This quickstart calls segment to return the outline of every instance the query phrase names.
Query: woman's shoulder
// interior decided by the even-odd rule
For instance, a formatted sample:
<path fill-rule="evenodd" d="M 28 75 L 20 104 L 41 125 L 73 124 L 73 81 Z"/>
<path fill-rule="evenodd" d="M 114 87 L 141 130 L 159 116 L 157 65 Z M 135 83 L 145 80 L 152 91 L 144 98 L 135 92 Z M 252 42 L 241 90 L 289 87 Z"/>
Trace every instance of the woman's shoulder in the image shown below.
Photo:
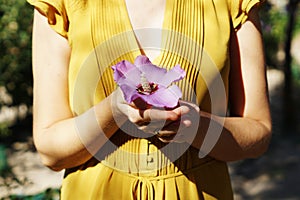
<path fill-rule="evenodd" d="M 79 10 L 85 8 L 87 5 L 87 0 L 73 1 L 75 0 L 27 0 L 28 3 L 34 6 L 42 11 L 46 11 L 44 10 L 49 8 L 47 7 L 51 7 L 57 11 L 58 13 L 63 14 L 63 12 Z M 46 14 L 45 12 L 44 14 Z"/>
<path fill-rule="evenodd" d="M 55 31 L 61 35 L 65 37 L 67 37 L 68 27 L 68 18 L 67 9 L 66 5 L 68 5 L 66 2 L 70 0 L 27 0 L 27 2 L 33 6 L 42 14 L 48 19 L 48 22 Z"/>
<path fill-rule="evenodd" d="M 248 15 L 250 11 L 253 7 L 257 6 L 264 2 L 266 0 L 227 0 L 227 3 L 230 14 L 232 21 L 233 27 L 236 28 L 242 24 L 248 19 Z"/>

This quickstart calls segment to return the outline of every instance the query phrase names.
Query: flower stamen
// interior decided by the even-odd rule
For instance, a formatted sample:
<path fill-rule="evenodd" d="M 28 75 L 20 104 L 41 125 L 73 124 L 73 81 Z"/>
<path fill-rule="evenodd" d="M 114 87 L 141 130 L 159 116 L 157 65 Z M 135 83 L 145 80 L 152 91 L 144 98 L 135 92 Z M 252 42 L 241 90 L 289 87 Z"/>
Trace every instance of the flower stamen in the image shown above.
<path fill-rule="evenodd" d="M 152 90 L 150 84 L 147 79 L 144 72 L 143 74 L 142 72 L 141 77 L 141 86 L 144 92 L 149 93 L 151 93 Z"/>
<path fill-rule="evenodd" d="M 150 83 L 147 79 L 144 72 L 143 74 L 142 72 L 140 81 L 141 83 L 137 86 L 137 90 L 140 94 L 144 94 L 147 95 L 151 94 L 157 90 L 158 89 L 158 85 L 154 83 Z"/>

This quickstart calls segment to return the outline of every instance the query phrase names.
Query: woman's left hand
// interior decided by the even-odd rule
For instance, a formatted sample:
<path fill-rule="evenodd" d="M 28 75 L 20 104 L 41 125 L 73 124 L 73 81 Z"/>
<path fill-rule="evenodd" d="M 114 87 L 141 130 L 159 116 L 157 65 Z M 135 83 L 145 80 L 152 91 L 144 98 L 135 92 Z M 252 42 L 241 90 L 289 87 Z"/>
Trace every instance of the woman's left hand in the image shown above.
<path fill-rule="evenodd" d="M 183 107 L 188 108 L 187 112 L 183 115 L 177 120 L 169 123 L 163 126 L 160 130 L 156 131 L 156 135 L 161 141 L 166 143 L 173 142 L 181 143 L 186 142 L 190 144 L 191 144 L 196 135 L 198 131 L 200 119 L 200 110 L 198 106 L 192 103 L 184 101 L 180 101 L 179 103 L 179 107 Z"/>

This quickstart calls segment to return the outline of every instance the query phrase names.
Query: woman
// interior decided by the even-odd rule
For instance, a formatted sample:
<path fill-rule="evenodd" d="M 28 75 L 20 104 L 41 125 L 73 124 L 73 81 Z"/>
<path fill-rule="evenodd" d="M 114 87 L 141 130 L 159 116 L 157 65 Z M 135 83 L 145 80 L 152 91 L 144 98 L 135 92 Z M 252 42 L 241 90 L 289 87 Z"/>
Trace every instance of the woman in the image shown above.
<path fill-rule="evenodd" d="M 138 0 L 81 1 L 61 0 L 28 0 L 36 9 L 34 13 L 33 44 L 34 104 L 34 139 L 36 147 L 44 164 L 54 170 L 66 170 L 62 186 L 61 199 L 229 199 L 233 198 L 226 162 L 257 157 L 266 151 L 271 135 L 271 122 L 267 94 L 263 51 L 257 7 L 259 0 L 227 0 L 223 1 L 191 0 Z M 178 84 L 184 95 L 176 108 L 162 109 L 147 105 L 142 107 L 138 102 L 127 103 L 120 88 L 116 88 L 111 67 L 123 60 L 133 61 L 139 55 L 146 55 L 150 60 L 140 56 L 136 63 L 149 64 L 153 63 L 168 69 L 178 64 L 186 71 L 186 78 Z M 227 116 L 227 104 L 231 110 Z"/>

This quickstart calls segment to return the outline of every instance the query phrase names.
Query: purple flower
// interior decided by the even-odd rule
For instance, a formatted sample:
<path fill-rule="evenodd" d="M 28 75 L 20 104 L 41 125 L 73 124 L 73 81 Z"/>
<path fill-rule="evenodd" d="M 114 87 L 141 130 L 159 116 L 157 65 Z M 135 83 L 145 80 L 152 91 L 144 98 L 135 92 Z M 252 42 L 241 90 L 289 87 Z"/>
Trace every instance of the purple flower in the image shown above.
<path fill-rule="evenodd" d="M 135 60 L 134 64 L 124 60 L 111 67 L 114 71 L 114 79 L 120 87 L 124 94 L 125 100 L 130 103 L 139 98 L 148 104 L 154 106 L 159 107 L 163 107 L 172 108 L 177 106 L 179 98 L 183 97 L 181 91 L 176 85 L 171 85 L 172 83 L 183 79 L 185 75 L 185 71 L 177 65 L 168 71 L 155 65 L 151 63 L 149 59 L 145 56 L 139 55 Z"/>

